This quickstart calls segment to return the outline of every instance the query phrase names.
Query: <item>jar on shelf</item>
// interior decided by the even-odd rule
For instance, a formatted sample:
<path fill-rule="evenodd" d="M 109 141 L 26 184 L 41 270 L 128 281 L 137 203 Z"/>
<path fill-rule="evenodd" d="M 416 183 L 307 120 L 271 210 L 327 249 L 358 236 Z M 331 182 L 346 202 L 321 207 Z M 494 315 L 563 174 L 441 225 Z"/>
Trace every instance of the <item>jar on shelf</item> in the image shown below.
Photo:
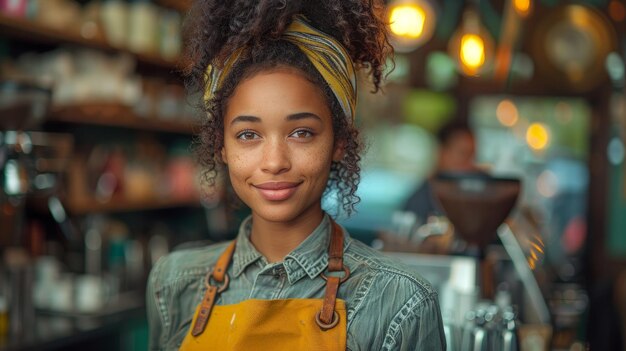
<path fill-rule="evenodd" d="M 159 8 L 153 4 L 146 0 L 135 0 L 130 2 L 129 15 L 128 47 L 131 51 L 139 53 L 156 54 L 159 50 L 158 37 L 159 15 Z"/>
<path fill-rule="evenodd" d="M 160 46 L 160 53 L 163 58 L 170 60 L 174 60 L 180 55 L 182 43 L 181 42 L 181 16 L 178 12 L 169 10 L 161 11 L 159 36 Z"/>
<path fill-rule="evenodd" d="M 129 6 L 124 0 L 105 0 L 101 6 L 101 19 L 107 39 L 110 45 L 120 48 L 123 48 L 127 46 L 127 36 L 129 25 Z"/>

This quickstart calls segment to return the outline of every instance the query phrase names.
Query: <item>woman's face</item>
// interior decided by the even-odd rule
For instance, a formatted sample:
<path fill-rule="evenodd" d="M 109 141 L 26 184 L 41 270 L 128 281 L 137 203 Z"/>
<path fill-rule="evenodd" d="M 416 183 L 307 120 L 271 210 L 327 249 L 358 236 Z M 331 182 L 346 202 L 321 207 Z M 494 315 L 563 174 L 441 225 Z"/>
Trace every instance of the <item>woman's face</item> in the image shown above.
<path fill-rule="evenodd" d="M 261 72 L 241 82 L 234 91 L 228 103 L 224 118 L 224 147 L 222 151 L 223 161 L 227 164 L 232 185 L 238 195 L 252 210 L 254 215 L 273 222 L 288 222 L 303 216 L 321 213 L 321 198 L 326 186 L 332 161 L 339 161 L 343 155 L 341 148 L 334 145 L 331 111 L 321 90 L 297 72 L 284 69 Z"/>

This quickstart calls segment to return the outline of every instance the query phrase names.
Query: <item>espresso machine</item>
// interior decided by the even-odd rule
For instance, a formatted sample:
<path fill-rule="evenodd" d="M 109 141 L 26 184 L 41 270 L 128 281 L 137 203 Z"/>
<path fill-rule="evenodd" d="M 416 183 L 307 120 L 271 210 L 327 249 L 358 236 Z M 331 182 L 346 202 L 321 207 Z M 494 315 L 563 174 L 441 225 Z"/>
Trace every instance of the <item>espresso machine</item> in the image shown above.
<path fill-rule="evenodd" d="M 58 199 L 61 175 L 72 152 L 73 140 L 69 135 L 57 133 L 46 133 L 39 130 L 48 112 L 53 90 L 46 86 L 31 80 L 0 79 L 0 299 L 1 305 L 8 306 L 8 332 L 12 335 L 18 337 L 28 331 L 34 322 L 33 291 L 34 276 L 32 260 L 33 255 L 41 254 L 44 239 L 41 232 L 29 231 L 27 225 L 27 203 L 36 200 L 45 203 L 55 203 L 54 199 Z"/>
<path fill-rule="evenodd" d="M 26 195 L 31 189 L 34 178 L 34 161 L 31 156 L 33 145 L 30 134 L 26 131 L 37 127 L 43 120 L 47 111 L 51 96 L 51 90 L 37 84 L 28 82 L 11 80 L 2 80 L 0 84 L 0 205 L 2 209 L 0 213 L 0 246 L 14 246 L 19 245 L 23 229 Z"/>

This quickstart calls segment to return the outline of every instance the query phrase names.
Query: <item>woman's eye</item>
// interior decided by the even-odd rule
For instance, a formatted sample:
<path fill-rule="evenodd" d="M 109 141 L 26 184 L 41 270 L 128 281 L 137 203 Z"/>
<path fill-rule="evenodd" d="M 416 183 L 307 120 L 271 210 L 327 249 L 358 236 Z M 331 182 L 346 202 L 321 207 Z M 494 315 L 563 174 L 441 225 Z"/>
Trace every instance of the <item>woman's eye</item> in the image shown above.
<path fill-rule="evenodd" d="M 244 131 L 237 136 L 238 139 L 244 140 L 248 140 L 257 139 L 259 136 L 254 132 L 248 131 Z"/>
<path fill-rule="evenodd" d="M 298 138 L 307 138 L 313 136 L 313 133 L 307 130 L 298 130 L 294 132 L 293 132 L 291 136 Z"/>

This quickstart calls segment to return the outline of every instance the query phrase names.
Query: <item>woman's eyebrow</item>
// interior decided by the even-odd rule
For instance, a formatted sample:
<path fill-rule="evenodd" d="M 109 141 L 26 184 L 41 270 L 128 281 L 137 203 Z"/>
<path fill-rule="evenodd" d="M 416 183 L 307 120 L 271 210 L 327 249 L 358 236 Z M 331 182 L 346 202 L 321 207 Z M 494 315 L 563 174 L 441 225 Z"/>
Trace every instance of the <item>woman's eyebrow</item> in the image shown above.
<path fill-rule="evenodd" d="M 315 114 L 310 112 L 300 112 L 302 113 L 297 113 L 288 115 L 286 118 L 287 121 L 293 121 L 311 118 L 316 119 L 321 121 L 321 118 Z"/>
<path fill-rule="evenodd" d="M 242 116 L 238 116 L 233 119 L 230 124 L 232 125 L 239 122 L 254 122 L 258 123 L 262 121 L 261 120 L 259 117 L 244 115 L 240 115 Z"/>

